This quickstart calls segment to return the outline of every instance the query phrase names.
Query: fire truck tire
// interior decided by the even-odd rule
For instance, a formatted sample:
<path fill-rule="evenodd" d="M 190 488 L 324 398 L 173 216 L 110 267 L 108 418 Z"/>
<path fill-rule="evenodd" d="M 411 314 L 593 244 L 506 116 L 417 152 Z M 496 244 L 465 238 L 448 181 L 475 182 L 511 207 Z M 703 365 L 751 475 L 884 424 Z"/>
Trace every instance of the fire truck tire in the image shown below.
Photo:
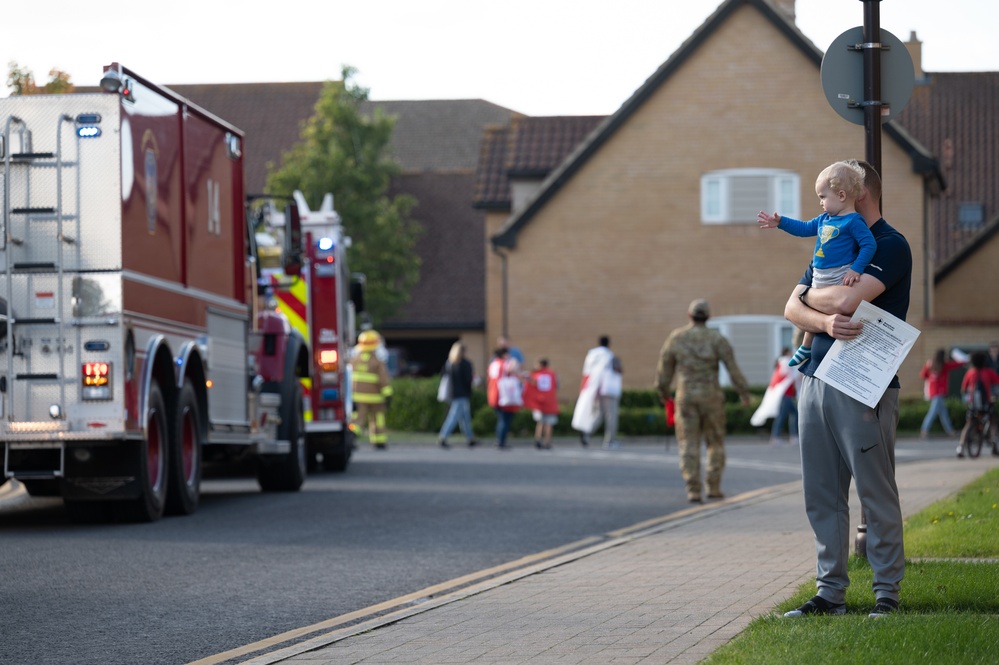
<path fill-rule="evenodd" d="M 323 463 L 324 467 L 327 471 L 338 472 L 343 472 L 347 469 L 354 445 L 354 434 L 349 430 L 338 435 L 334 444 L 328 448 L 323 457 Z"/>
<path fill-rule="evenodd" d="M 135 499 L 114 504 L 118 518 L 126 521 L 147 522 L 157 521 L 163 515 L 166 503 L 168 467 L 167 463 L 170 433 L 168 416 L 164 398 L 158 383 L 154 380 L 150 385 L 147 408 L 146 436 L 138 455 L 136 474 L 137 481 L 141 484 L 139 496 Z"/>
<path fill-rule="evenodd" d="M 186 379 L 178 396 L 173 437 L 168 450 L 169 469 L 167 474 L 168 486 L 166 512 L 172 515 L 189 515 L 196 511 L 199 501 L 202 470 L 202 423 L 196 395 L 191 380 Z"/>
<path fill-rule="evenodd" d="M 307 449 L 304 431 L 304 411 L 301 387 L 297 379 L 290 391 L 292 399 L 282 400 L 281 413 L 281 422 L 277 435 L 279 440 L 288 440 L 292 446 L 287 454 L 261 456 L 258 474 L 258 483 L 264 492 L 287 492 L 298 491 L 303 483 L 307 472 Z"/>

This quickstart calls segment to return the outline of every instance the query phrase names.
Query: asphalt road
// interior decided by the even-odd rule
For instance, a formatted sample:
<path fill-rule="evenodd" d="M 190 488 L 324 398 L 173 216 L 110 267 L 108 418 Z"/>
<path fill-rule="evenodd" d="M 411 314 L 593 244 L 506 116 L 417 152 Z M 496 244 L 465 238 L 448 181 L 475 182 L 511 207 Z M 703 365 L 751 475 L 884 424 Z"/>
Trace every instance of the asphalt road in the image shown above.
<path fill-rule="evenodd" d="M 253 478 L 218 477 L 204 481 L 201 507 L 195 515 L 147 524 L 75 525 L 68 521 L 59 500 L 13 496 L 0 500 L 0 664 L 185 663 L 355 611 L 465 575 L 687 508 L 674 448 L 659 442 L 637 442 L 618 450 L 582 449 L 577 442 L 561 441 L 552 453 L 522 446 L 509 452 L 487 448 L 442 450 L 422 443 L 395 445 L 385 452 L 359 448 L 346 474 L 311 475 L 301 493 L 261 495 Z M 798 479 L 798 450 L 730 440 L 724 489 L 729 496 Z M 908 441 L 899 445 L 899 461 L 953 455 L 949 443 Z"/>

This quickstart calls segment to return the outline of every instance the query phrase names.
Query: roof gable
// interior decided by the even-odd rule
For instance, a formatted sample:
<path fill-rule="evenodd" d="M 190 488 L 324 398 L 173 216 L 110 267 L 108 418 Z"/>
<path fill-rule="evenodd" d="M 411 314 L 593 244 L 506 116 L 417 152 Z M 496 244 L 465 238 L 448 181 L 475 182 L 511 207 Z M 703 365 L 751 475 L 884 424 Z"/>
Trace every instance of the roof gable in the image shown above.
<path fill-rule="evenodd" d="M 601 116 L 553 116 L 549 117 L 526 117 L 514 118 L 508 125 L 488 127 L 484 134 L 480 155 L 474 202 L 476 208 L 495 210 L 511 210 L 510 180 L 519 178 L 538 179 L 545 177 L 571 154 L 605 117 Z"/>

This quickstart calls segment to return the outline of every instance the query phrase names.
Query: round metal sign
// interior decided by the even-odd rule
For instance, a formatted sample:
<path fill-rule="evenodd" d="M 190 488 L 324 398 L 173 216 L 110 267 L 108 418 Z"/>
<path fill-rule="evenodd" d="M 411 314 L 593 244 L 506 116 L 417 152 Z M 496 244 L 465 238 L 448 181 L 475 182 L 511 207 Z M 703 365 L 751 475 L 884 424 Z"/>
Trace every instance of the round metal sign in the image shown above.
<path fill-rule="evenodd" d="M 821 79 L 823 90 L 831 107 L 844 119 L 859 125 L 864 125 L 864 107 L 860 104 L 864 101 L 864 51 L 863 28 L 858 26 L 844 32 L 834 40 L 822 59 L 821 68 Z M 884 105 L 880 107 L 882 123 L 894 118 L 902 111 L 910 99 L 914 85 L 914 71 L 911 57 L 905 45 L 891 33 L 881 29 L 881 44 L 888 48 L 881 48 L 881 89 L 880 100 Z"/>

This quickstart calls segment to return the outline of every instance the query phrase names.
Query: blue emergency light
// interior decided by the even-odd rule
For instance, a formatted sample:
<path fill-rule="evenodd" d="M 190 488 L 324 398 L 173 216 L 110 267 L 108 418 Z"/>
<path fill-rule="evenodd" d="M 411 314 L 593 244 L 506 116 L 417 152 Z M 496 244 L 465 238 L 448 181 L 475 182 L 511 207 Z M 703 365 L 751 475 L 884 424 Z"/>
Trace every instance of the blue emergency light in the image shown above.
<path fill-rule="evenodd" d="M 101 121 L 101 116 L 97 113 L 81 113 L 75 119 L 77 126 L 76 132 L 79 138 L 95 138 L 100 136 L 102 132 L 100 127 L 98 126 Z"/>
<path fill-rule="evenodd" d="M 333 239 L 326 237 L 321 237 L 318 242 L 318 246 L 319 250 L 324 251 L 328 251 L 332 249 L 334 245 Z"/>

